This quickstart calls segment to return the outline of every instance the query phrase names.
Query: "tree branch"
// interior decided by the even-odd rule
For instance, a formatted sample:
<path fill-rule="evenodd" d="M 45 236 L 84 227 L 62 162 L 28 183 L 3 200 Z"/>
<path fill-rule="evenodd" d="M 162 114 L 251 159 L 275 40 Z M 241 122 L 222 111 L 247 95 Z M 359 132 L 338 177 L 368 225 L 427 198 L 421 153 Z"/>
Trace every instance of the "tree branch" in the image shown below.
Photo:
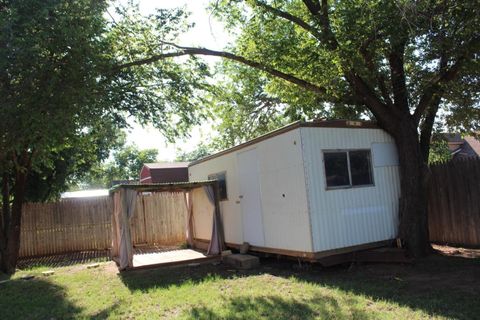
<path fill-rule="evenodd" d="M 385 129 L 389 129 L 389 133 L 396 127 L 397 123 L 396 119 L 389 109 L 377 96 L 374 91 L 354 70 L 350 70 L 346 75 L 347 80 L 353 88 L 357 98 L 363 102 L 375 116 L 381 127 Z"/>
<path fill-rule="evenodd" d="M 2 178 L 2 209 L 0 219 L 0 247 L 4 247 L 6 243 L 5 235 L 5 231 L 8 227 L 9 216 L 10 212 L 9 213 L 10 206 L 9 197 L 10 199 L 9 192 L 8 179 L 8 175 L 5 171 Z"/>
<path fill-rule="evenodd" d="M 312 15 L 320 24 L 322 28 L 323 35 L 323 40 L 327 43 L 330 50 L 336 50 L 338 47 L 338 43 L 336 38 L 331 28 L 329 16 L 329 9 L 327 0 L 322 0 L 321 5 L 318 0 L 303 0 L 303 2 L 309 11 Z"/>
<path fill-rule="evenodd" d="M 1 232 L 5 232 L 6 228 L 7 230 L 8 228 L 10 213 L 10 192 L 9 179 L 9 175 L 7 170 L 3 173 L 2 182 L 2 216 L 0 219 L 0 242 L 1 242 L 3 234 Z"/>
<path fill-rule="evenodd" d="M 476 49 L 478 49 L 478 45 L 480 38 L 477 33 L 473 38 L 463 44 L 461 51 L 462 52 L 454 63 L 447 69 L 448 60 L 444 53 L 440 57 L 440 61 L 439 72 L 436 77 L 434 77 L 426 87 L 414 112 L 413 117 L 417 125 L 419 124 L 423 114 L 427 109 L 432 99 L 444 89 L 443 85 L 455 79 L 463 66 L 467 62 L 473 58 Z"/>
<path fill-rule="evenodd" d="M 320 11 L 321 7 L 320 6 L 320 2 L 317 0 L 303 0 L 303 1 L 305 5 L 311 13 L 313 15 L 318 15 Z"/>
<path fill-rule="evenodd" d="M 433 126 L 435 121 L 436 115 L 438 111 L 441 100 L 441 95 L 435 95 L 431 102 L 430 106 L 428 107 L 427 112 L 421 127 L 420 138 L 420 146 L 422 155 L 425 163 L 428 163 L 432 133 Z"/>
<path fill-rule="evenodd" d="M 322 34 L 312 26 L 303 20 L 298 17 L 274 7 L 270 6 L 262 1 L 256 0 L 253 2 L 258 6 L 262 8 L 266 11 L 271 13 L 276 16 L 280 17 L 297 25 L 307 31 L 314 36 L 317 40 L 322 41 L 323 39 Z"/>
<path fill-rule="evenodd" d="M 328 0 L 322 0 L 321 10 L 322 14 L 320 16 L 320 22 L 321 20 L 323 26 L 324 32 L 329 42 L 332 49 L 334 50 L 338 48 L 338 43 L 336 38 L 331 27 L 329 15 L 329 11 Z"/>
<path fill-rule="evenodd" d="M 388 56 L 390 68 L 391 80 L 392 88 L 394 99 L 394 105 L 397 110 L 407 113 L 409 112 L 408 99 L 407 89 L 406 84 L 406 79 L 404 67 L 404 57 L 405 43 L 403 42 L 394 46 Z"/>
<path fill-rule="evenodd" d="M 466 59 L 462 55 L 450 68 L 446 69 L 447 60 L 443 55 L 440 60 L 440 71 L 438 75 L 433 79 L 430 82 L 425 89 L 415 110 L 413 116 L 414 120 L 418 126 L 422 116 L 427 109 L 429 105 L 435 94 L 439 94 L 442 89 L 442 85 L 447 83 L 452 80 L 454 80 L 461 68 Z"/>
<path fill-rule="evenodd" d="M 228 52 L 211 50 L 206 48 L 184 47 L 176 45 L 174 46 L 180 49 L 179 51 L 160 54 L 152 56 L 151 57 L 119 65 L 114 71 L 119 71 L 122 69 L 148 64 L 167 59 L 172 57 L 201 55 L 210 56 L 215 56 L 224 58 L 238 62 L 265 72 L 269 74 L 282 79 L 318 94 L 325 94 L 326 89 L 290 74 L 288 74 L 263 64 Z"/>
<path fill-rule="evenodd" d="M 376 65 L 372 56 L 368 49 L 371 43 L 376 39 L 377 33 L 372 34 L 360 47 L 359 51 L 363 58 L 368 69 L 373 72 L 378 86 L 381 93 L 384 101 L 389 107 L 393 108 L 393 102 L 386 86 L 386 80 L 383 74 L 378 70 L 378 66 Z"/>
<path fill-rule="evenodd" d="M 355 96 L 358 100 L 363 102 L 374 115 L 382 127 L 386 128 L 390 126 L 395 128 L 397 122 L 394 116 L 389 112 L 389 108 L 378 98 L 374 91 L 354 69 L 348 68 L 344 73 L 347 80 L 353 88 Z M 321 4 L 319 0 L 303 0 L 303 2 L 313 17 L 319 21 L 322 27 L 322 31 L 330 51 L 334 51 L 338 49 L 339 45 L 331 26 L 329 16 L 329 11 L 328 0 L 321 0 Z"/>

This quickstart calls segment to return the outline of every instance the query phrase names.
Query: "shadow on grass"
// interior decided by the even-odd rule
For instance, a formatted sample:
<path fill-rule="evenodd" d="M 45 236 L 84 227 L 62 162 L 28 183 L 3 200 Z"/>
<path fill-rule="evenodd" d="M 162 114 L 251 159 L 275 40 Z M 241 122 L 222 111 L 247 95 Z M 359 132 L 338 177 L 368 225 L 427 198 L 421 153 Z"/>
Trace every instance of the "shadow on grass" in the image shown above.
<path fill-rule="evenodd" d="M 82 310 L 66 299 L 66 293 L 63 287 L 54 284 L 46 280 L 36 278 L 31 280 L 14 279 L 0 285 L 0 315 L 1 320 L 12 319 L 69 319 L 74 318 L 81 313 Z"/>
<path fill-rule="evenodd" d="M 346 310 L 339 305 L 335 298 L 324 296 L 315 296 L 314 298 L 302 301 L 301 302 L 294 299 L 286 299 L 276 296 L 267 296 L 265 297 L 237 297 L 234 299 L 228 299 L 221 310 L 214 310 L 206 306 L 196 307 L 192 308 L 185 316 L 190 319 L 239 319 L 254 319 L 258 318 L 275 320 L 278 319 L 344 319 L 349 318 L 360 319 L 369 319 L 369 315 L 365 311 L 357 309 L 353 307 Z M 350 301 L 349 305 L 354 305 L 355 301 Z"/>
<path fill-rule="evenodd" d="M 165 288 L 182 285 L 186 283 L 196 284 L 217 279 L 227 279 L 237 277 L 246 277 L 259 274 L 268 274 L 285 278 L 293 278 L 300 282 L 338 289 L 343 292 L 366 297 L 375 301 L 384 301 L 413 309 L 419 309 L 430 315 L 442 316 L 457 319 L 475 319 L 480 313 L 480 259 L 470 259 L 433 255 L 426 259 L 419 261 L 414 265 L 358 265 L 351 268 L 344 266 L 323 269 L 317 266 L 304 270 L 293 268 L 294 263 L 284 261 L 262 260 L 262 265 L 259 269 L 241 272 L 224 265 L 215 266 L 209 265 L 194 267 L 168 268 L 127 272 L 119 274 L 122 280 L 131 291 L 147 291 L 152 288 Z M 251 299 L 245 298 L 228 301 L 228 307 L 219 314 L 206 306 L 193 308 L 189 316 L 193 318 L 229 318 L 238 319 L 249 318 L 258 313 L 275 315 L 266 319 L 282 318 L 295 318 L 299 313 L 306 314 L 303 318 L 322 316 L 322 310 L 333 310 L 334 314 L 324 316 L 328 318 L 341 311 L 335 308 L 336 301 L 332 301 L 327 297 L 319 296 L 313 301 L 284 300 L 274 296 Z M 366 319 L 368 315 L 359 310 L 353 310 L 358 314 L 355 318 Z"/>
<path fill-rule="evenodd" d="M 124 301 L 123 301 L 121 302 L 117 302 L 93 315 L 89 316 L 90 319 L 106 319 L 110 318 L 114 315 L 116 310 L 119 308 L 121 303 L 129 303 Z"/>
<path fill-rule="evenodd" d="M 109 250 L 94 250 L 90 251 L 84 251 L 61 254 L 52 255 L 39 257 L 28 257 L 20 258 L 17 264 L 17 269 L 24 270 L 39 267 L 55 268 L 69 266 L 79 264 L 83 264 L 95 262 L 102 262 L 110 260 L 110 254 Z"/>
<path fill-rule="evenodd" d="M 244 272 L 231 269 L 223 265 L 204 264 L 199 266 L 192 267 L 188 266 L 166 267 L 162 267 L 150 269 L 120 272 L 119 276 L 124 284 L 128 287 L 130 291 L 139 291 L 146 292 L 153 288 L 161 288 L 165 289 L 174 286 L 180 286 L 188 283 L 193 285 L 217 279 L 229 279 L 239 277 L 266 273 L 261 270 L 246 271 Z"/>
<path fill-rule="evenodd" d="M 319 284 L 338 288 L 342 290 L 369 296 L 376 300 L 385 300 L 414 309 L 420 309 L 432 315 L 436 315 L 454 319 L 476 319 L 480 313 L 480 259 L 469 259 L 454 257 L 444 257 L 437 255 L 433 255 L 420 261 L 413 266 L 386 266 L 386 270 L 379 269 L 383 266 L 360 266 L 340 277 L 332 275 L 318 279 L 312 279 L 307 275 L 301 277 L 304 282 L 315 282 Z"/>
<path fill-rule="evenodd" d="M 321 286 L 335 288 L 358 295 L 366 296 L 376 301 L 385 301 L 413 309 L 419 309 L 431 315 L 441 316 L 454 319 L 476 319 L 480 313 L 480 259 L 469 259 L 457 257 L 448 257 L 435 254 L 418 261 L 413 265 L 379 265 L 372 264 L 351 266 L 347 268 L 331 268 L 323 271 L 309 272 L 301 272 L 295 275 L 298 280 L 307 283 L 314 283 Z"/>

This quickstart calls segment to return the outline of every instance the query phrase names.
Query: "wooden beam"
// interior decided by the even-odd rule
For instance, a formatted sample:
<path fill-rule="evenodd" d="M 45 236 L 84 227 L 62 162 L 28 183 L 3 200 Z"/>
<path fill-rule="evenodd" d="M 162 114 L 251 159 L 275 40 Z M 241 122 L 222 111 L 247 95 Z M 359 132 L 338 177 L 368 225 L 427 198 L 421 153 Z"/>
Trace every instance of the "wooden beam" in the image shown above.
<path fill-rule="evenodd" d="M 207 180 L 203 181 L 186 182 L 172 183 L 163 183 L 141 184 L 122 184 L 114 186 L 110 190 L 110 194 L 117 192 L 122 189 L 133 189 L 139 192 L 169 192 L 178 192 L 202 187 L 208 185 L 213 185 L 217 182 L 214 180 Z"/>
<path fill-rule="evenodd" d="M 335 249 L 316 252 L 309 252 L 293 250 L 274 248 L 263 247 L 255 246 L 250 246 L 250 250 L 254 252 L 268 253 L 273 254 L 282 255 L 282 256 L 299 258 L 303 260 L 310 261 L 314 262 L 326 257 L 359 251 L 386 246 L 390 245 L 393 240 L 385 240 L 376 242 L 341 248 Z M 227 247 L 239 250 L 241 244 L 230 243 L 226 243 Z"/>
<path fill-rule="evenodd" d="M 182 266 L 186 266 L 193 263 L 200 263 L 198 264 L 210 263 L 221 260 L 221 256 L 207 256 L 205 257 L 187 260 L 160 263 L 144 265 L 135 267 L 130 267 L 126 269 L 122 270 L 119 270 L 122 272 L 148 269 L 159 268 L 178 267 Z"/>

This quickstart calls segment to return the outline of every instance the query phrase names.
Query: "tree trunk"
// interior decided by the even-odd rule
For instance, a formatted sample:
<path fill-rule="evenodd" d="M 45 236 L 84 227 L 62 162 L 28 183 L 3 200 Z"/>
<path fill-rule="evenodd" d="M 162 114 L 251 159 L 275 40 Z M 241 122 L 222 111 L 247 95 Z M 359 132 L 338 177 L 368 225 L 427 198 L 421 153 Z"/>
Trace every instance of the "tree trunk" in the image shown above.
<path fill-rule="evenodd" d="M 400 168 L 401 198 L 400 197 L 399 216 L 400 221 L 399 230 L 399 236 L 404 242 L 409 252 L 415 257 L 422 257 L 428 254 L 431 250 L 429 239 L 428 227 L 427 204 L 427 195 L 428 167 L 424 160 L 416 127 L 408 121 L 402 121 L 403 125 L 399 130 L 394 133 L 399 156 Z"/>
<path fill-rule="evenodd" d="M 18 170 L 15 179 L 15 185 L 13 191 L 13 202 L 10 214 L 10 221 L 5 231 L 5 242 L 0 249 L 0 256 L 1 254 L 0 265 L 1 271 L 8 274 L 14 274 L 18 258 L 20 245 L 21 220 L 22 210 L 22 206 L 24 199 L 27 179 L 27 174 L 26 170 Z"/>
<path fill-rule="evenodd" d="M 10 202 L 9 177 L 8 173 L 4 173 L 3 177 L 2 178 L 2 219 L 0 222 L 1 227 L 4 228 L 0 231 L 5 232 L 5 228 L 9 225 L 10 219 Z"/>
<path fill-rule="evenodd" d="M 7 243 L 6 238 L 6 234 L 10 221 L 10 200 L 9 185 L 8 181 L 9 177 L 5 171 L 2 178 L 2 209 L 0 219 L 0 266 L 4 265 L 3 264 L 3 260 L 4 254 L 3 254 L 6 250 L 6 245 Z"/>

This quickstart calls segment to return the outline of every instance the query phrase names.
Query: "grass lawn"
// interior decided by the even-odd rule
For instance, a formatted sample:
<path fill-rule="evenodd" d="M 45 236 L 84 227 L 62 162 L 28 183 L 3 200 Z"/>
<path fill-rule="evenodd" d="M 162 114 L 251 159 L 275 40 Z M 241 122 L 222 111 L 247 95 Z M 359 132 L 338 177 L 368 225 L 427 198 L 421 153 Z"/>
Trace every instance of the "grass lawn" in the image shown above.
<path fill-rule="evenodd" d="M 260 268 L 254 271 L 242 272 L 223 265 L 210 265 L 137 271 L 118 274 L 112 262 L 104 263 L 97 269 L 88 269 L 83 265 L 56 268 L 54 275 L 45 278 L 38 273 L 47 269 L 43 267 L 18 272 L 10 281 L 0 284 L 0 319 L 29 319 L 110 318 L 145 319 L 168 318 L 193 319 L 408 319 L 480 319 L 480 259 L 441 256 L 437 254 L 413 265 L 366 265 L 344 266 L 323 269 L 318 266 L 300 267 L 290 261 L 263 260 Z M 37 274 L 33 280 L 19 279 L 24 274 Z"/>

